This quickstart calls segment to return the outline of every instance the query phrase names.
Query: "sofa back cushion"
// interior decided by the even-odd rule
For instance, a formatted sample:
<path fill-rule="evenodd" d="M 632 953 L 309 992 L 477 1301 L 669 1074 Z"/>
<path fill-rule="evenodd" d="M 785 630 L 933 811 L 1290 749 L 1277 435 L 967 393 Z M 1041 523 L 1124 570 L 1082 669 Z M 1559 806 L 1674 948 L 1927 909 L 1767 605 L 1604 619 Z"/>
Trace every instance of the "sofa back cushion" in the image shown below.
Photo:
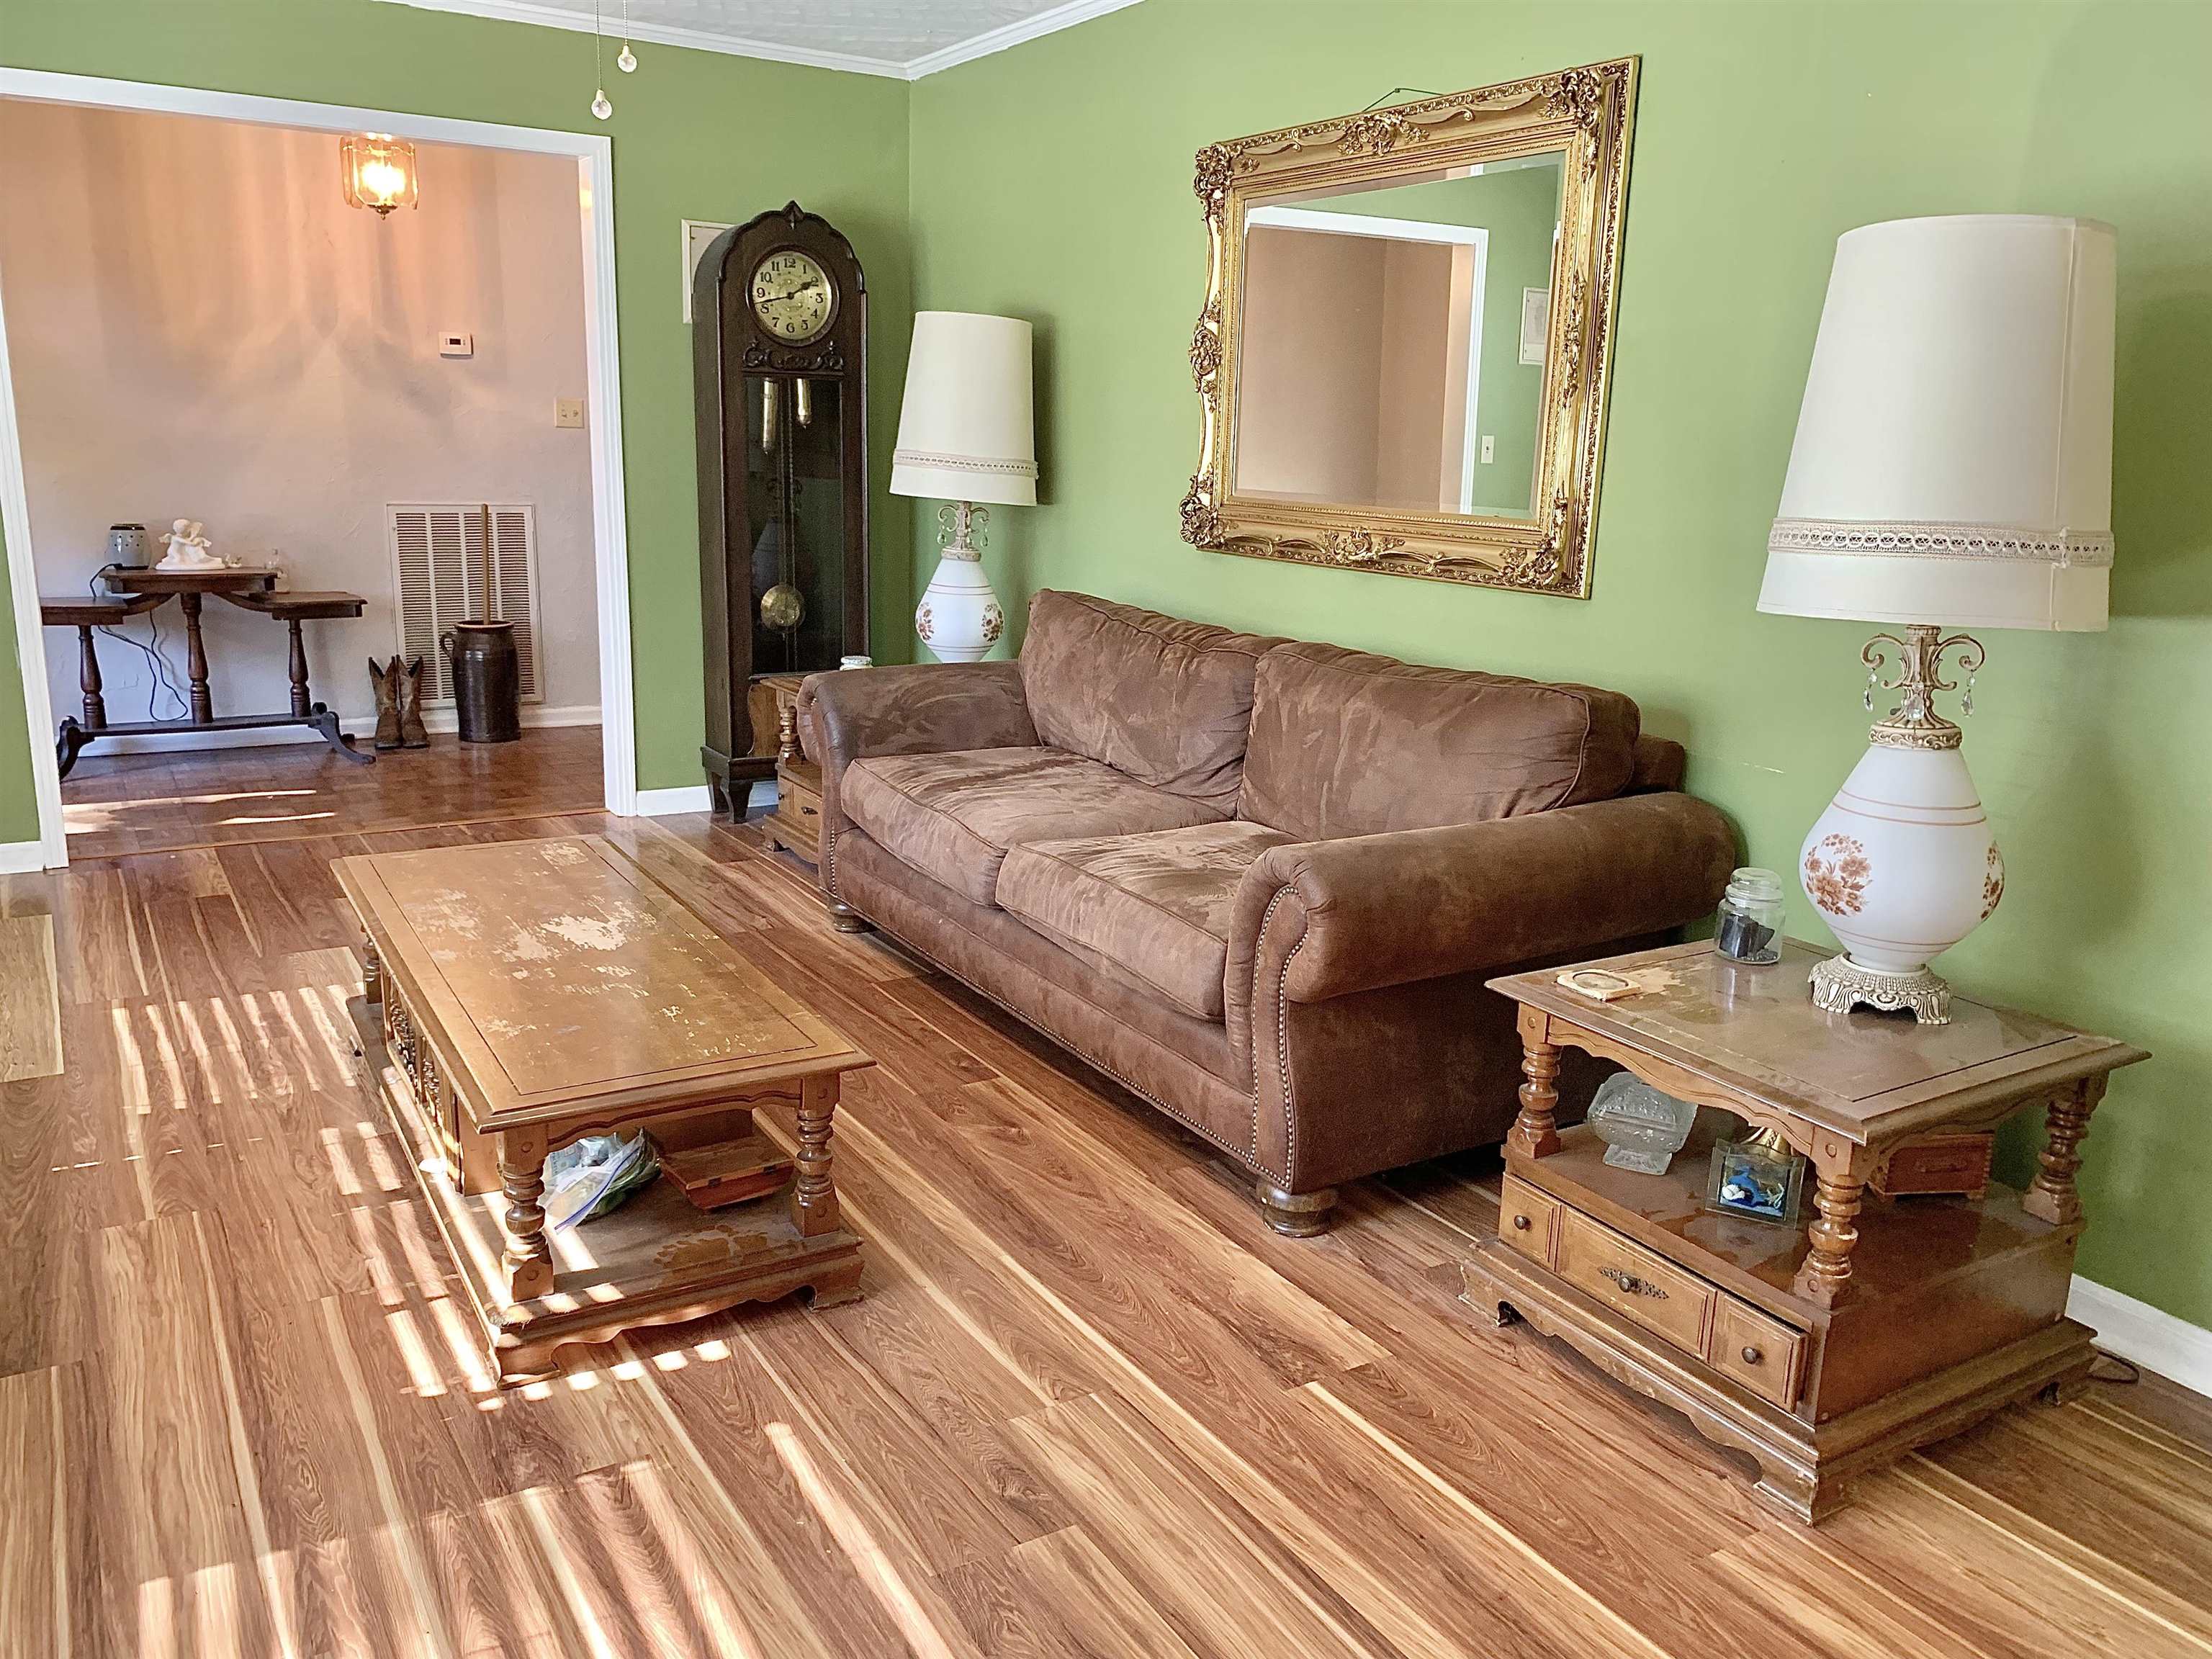
<path fill-rule="evenodd" d="M 1640 718 L 1636 703 L 1615 692 L 1417 665 L 1324 645 L 1297 643 L 1271 650 L 1261 665 L 1237 815 L 1309 841 L 1489 820 L 1610 798 L 1627 788 L 1634 775 Z"/>
<path fill-rule="evenodd" d="M 1035 594 L 1019 661 L 1029 710 L 1042 742 L 1112 767 L 1147 785 L 1231 812 L 1237 803 L 1258 661 L 1279 641 L 1243 635 L 1077 593 L 1045 590 Z"/>

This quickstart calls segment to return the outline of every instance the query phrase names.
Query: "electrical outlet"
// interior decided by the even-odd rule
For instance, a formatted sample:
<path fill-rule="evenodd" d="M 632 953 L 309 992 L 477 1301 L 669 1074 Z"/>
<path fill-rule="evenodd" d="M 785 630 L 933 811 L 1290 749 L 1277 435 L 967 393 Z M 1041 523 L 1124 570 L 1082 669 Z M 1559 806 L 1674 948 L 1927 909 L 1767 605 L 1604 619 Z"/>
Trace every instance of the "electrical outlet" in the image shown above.
<path fill-rule="evenodd" d="M 1492 464 L 1494 460 L 1494 436 L 1486 435 L 1481 438 L 1480 458 L 1481 464 L 1487 465 Z"/>
<path fill-rule="evenodd" d="M 580 428 L 584 424 L 584 401 L 580 398 L 558 398 L 556 402 L 555 426 L 562 428 Z"/>
<path fill-rule="evenodd" d="M 441 334 L 439 348 L 441 356 L 451 358 L 468 358 L 473 356 L 473 337 L 471 333 L 465 331 L 452 331 Z"/>

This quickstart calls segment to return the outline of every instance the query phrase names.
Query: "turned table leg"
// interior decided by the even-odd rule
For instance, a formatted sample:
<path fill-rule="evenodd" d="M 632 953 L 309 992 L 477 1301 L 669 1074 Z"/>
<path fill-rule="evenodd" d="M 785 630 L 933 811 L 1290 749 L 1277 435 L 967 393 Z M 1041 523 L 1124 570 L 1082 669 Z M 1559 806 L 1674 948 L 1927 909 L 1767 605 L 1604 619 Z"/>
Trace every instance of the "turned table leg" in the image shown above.
<path fill-rule="evenodd" d="M 1518 1091 L 1519 1112 L 1506 1140 L 1509 1148 L 1534 1159 L 1559 1152 L 1560 1142 L 1554 1126 L 1558 1097 L 1556 1081 L 1560 1069 L 1559 1049 L 1548 1040 L 1548 1022 L 1542 1012 L 1524 1007 L 1519 1018 L 1523 1046 L 1522 1069 L 1524 1079 Z"/>
<path fill-rule="evenodd" d="M 779 720 L 777 763 L 780 767 L 788 767 L 801 757 L 801 747 L 798 738 L 796 706 L 795 702 L 784 704 L 780 712 Z"/>
<path fill-rule="evenodd" d="M 2079 1221 L 2083 1212 L 2075 1180 L 2081 1162 L 2081 1147 L 2088 1133 L 2091 1116 L 2105 1090 L 2105 1077 L 2083 1079 L 2067 1093 L 2052 1098 L 2046 1105 L 2046 1141 L 2039 1156 L 2039 1168 L 2021 1200 L 2022 1209 L 2031 1215 L 2056 1225 Z"/>
<path fill-rule="evenodd" d="M 833 1116 L 839 1096 L 839 1078 L 834 1075 L 804 1079 L 799 1111 L 795 1182 L 792 1189 L 791 1209 L 793 1222 L 802 1236 L 812 1237 L 836 1231 L 840 1224 L 839 1208 L 831 1174 Z"/>
<path fill-rule="evenodd" d="M 80 680 L 82 697 L 82 724 L 88 728 L 96 731 L 106 724 L 102 678 L 97 659 L 93 627 L 89 625 L 80 626 Z"/>
<path fill-rule="evenodd" d="M 1793 1287 L 1796 1293 L 1831 1310 L 1847 1299 L 1852 1272 L 1850 1255 L 1859 1237 L 1856 1222 L 1872 1162 L 1865 1149 L 1854 1147 L 1833 1164 L 1814 1158 L 1817 1184 L 1814 1197 L 1815 1218 L 1808 1230 L 1810 1250 L 1799 1268 Z"/>
<path fill-rule="evenodd" d="M 203 594 L 187 590 L 178 596 L 185 620 L 187 639 L 187 662 L 191 718 L 193 724 L 210 724 L 213 719 L 211 696 L 209 683 L 209 667 L 202 633 Z"/>
<path fill-rule="evenodd" d="M 507 1237 L 502 1263 L 507 1277 L 509 1302 L 520 1303 L 548 1294 L 554 1289 L 555 1275 L 544 1227 L 543 1168 L 547 1149 L 545 1133 L 542 1127 L 501 1133 L 499 1138 L 499 1161 L 507 1206 L 504 1218 Z"/>
<path fill-rule="evenodd" d="M 364 932 L 362 946 L 363 963 L 363 1000 L 373 1006 L 383 1003 L 383 972 L 380 957 L 372 938 Z"/>
<path fill-rule="evenodd" d="M 305 650 L 301 618 L 288 617 L 289 644 L 289 670 L 290 684 L 290 709 L 294 719 L 307 719 L 312 712 L 307 658 Z"/>

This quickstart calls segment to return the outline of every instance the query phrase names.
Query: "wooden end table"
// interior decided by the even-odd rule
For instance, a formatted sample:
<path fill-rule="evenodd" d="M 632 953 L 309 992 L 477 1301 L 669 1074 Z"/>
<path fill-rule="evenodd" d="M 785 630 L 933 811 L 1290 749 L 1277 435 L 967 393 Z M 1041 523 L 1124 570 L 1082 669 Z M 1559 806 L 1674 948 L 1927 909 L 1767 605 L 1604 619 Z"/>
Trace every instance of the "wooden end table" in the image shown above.
<path fill-rule="evenodd" d="M 738 1304 L 809 1290 L 817 1308 L 858 1295 L 860 1241 L 843 1228 L 831 1174 L 830 1139 L 842 1076 L 874 1062 L 732 950 L 673 891 L 602 838 L 585 837 L 349 857 L 331 866 L 366 933 L 364 993 L 354 1012 L 386 1109 L 478 1315 L 501 1382 L 544 1375 L 562 1345 L 603 1342 L 623 1329 L 688 1320 Z M 542 1200 L 547 1156 L 587 1134 L 651 1129 L 657 1142 L 729 1177 L 778 1167 L 782 1151 L 753 1127 L 754 1109 L 780 1103 L 795 1111 L 798 1146 L 787 1202 L 772 1197 L 704 1212 L 663 1179 L 573 1233 L 548 1234 Z"/>
<path fill-rule="evenodd" d="M 1700 942 L 1585 963 L 1638 979 L 1642 993 L 1602 1003 L 1564 988 L 1553 969 L 1490 981 L 1518 1005 L 1523 1055 L 1520 1111 L 1507 1141 L 1499 1228 L 1465 1266 L 1466 1299 L 1504 1324 L 1517 1316 L 1544 1334 L 1564 1340 L 1626 1386 L 1684 1413 L 1707 1439 L 1751 1454 L 1761 1468 L 1759 1497 L 1808 1522 L 1846 1502 L 1849 1480 L 2030 1395 L 2063 1395 L 2087 1378 L 2093 1332 L 2063 1316 L 2083 1210 L 2074 1182 L 2084 1138 L 2110 1072 L 2148 1057 L 2142 1050 L 2015 1012 L 1954 998 L 1952 1024 L 1924 1026 L 1901 1014 L 1824 1012 L 1809 1001 L 1808 973 L 1828 952 L 1789 940 L 1777 965 L 1737 965 Z M 1555 1124 L 1559 1050 L 1568 1046 L 1613 1060 L 1662 1091 L 1708 1109 L 1663 1176 L 1609 1167 L 1594 1131 Z M 2048 1126 L 2038 1172 L 2025 1192 L 1990 1183 L 1979 1196 L 1883 1198 L 1868 1190 L 1896 1154 L 1943 1132 L 1982 1131 L 2038 1106 Z M 1713 1144 L 1739 1133 L 1730 1118 L 1777 1132 L 1810 1162 L 1809 1227 L 1787 1228 L 1706 1211 L 1704 1202 Z"/>
<path fill-rule="evenodd" d="M 818 866 L 821 825 L 821 773 L 819 765 L 805 755 L 798 728 L 797 708 L 799 689 L 808 676 L 805 674 L 769 675 L 755 683 L 773 696 L 777 714 L 775 763 L 778 798 L 776 808 L 762 823 L 763 838 L 769 849 L 786 848 L 807 863 Z"/>

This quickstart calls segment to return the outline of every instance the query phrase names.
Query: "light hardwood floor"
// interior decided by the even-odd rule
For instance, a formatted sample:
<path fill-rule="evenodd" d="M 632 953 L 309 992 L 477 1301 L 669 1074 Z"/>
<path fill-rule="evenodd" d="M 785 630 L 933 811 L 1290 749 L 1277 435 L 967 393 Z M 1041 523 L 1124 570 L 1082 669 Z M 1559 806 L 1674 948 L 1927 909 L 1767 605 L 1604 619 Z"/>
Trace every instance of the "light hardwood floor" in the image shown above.
<path fill-rule="evenodd" d="M 319 742 L 170 753 L 112 754 L 96 746 L 82 757 L 62 787 L 64 822 L 72 859 L 487 821 L 599 808 L 605 799 L 599 726 L 532 728 L 515 744 L 464 744 L 452 733 L 433 734 L 429 749 L 380 752 L 368 767 L 348 762 Z"/>
<path fill-rule="evenodd" d="M 51 917 L 64 1072 L 0 1085 L 0 1654 L 207 1655 L 1267 1656 L 2154 1656 L 2212 1648 L 2212 1404 L 2163 1384 L 2100 1388 L 2064 1409 L 2021 1408 L 1868 1482 L 1863 1502 L 1816 1532 L 1769 1516 L 1718 1453 L 1528 1332 L 1478 1328 L 1455 1301 L 1455 1262 L 1494 1212 L 1494 1166 L 1476 1157 L 1351 1189 L 1338 1231 L 1304 1243 L 1270 1234 L 1234 1177 L 1163 1120 L 882 943 L 831 933 L 796 867 L 702 820 L 620 823 L 587 815 L 132 856 L 0 884 L 0 916 Z M 785 1304 L 645 1334 L 520 1392 L 490 1390 L 428 1224 L 360 1079 L 343 1005 L 358 988 L 353 933 L 325 866 L 346 852 L 601 831 L 672 870 L 720 929 L 878 1056 L 840 1110 L 836 1169 L 849 1219 L 869 1242 L 864 1299 L 821 1314 Z"/>

